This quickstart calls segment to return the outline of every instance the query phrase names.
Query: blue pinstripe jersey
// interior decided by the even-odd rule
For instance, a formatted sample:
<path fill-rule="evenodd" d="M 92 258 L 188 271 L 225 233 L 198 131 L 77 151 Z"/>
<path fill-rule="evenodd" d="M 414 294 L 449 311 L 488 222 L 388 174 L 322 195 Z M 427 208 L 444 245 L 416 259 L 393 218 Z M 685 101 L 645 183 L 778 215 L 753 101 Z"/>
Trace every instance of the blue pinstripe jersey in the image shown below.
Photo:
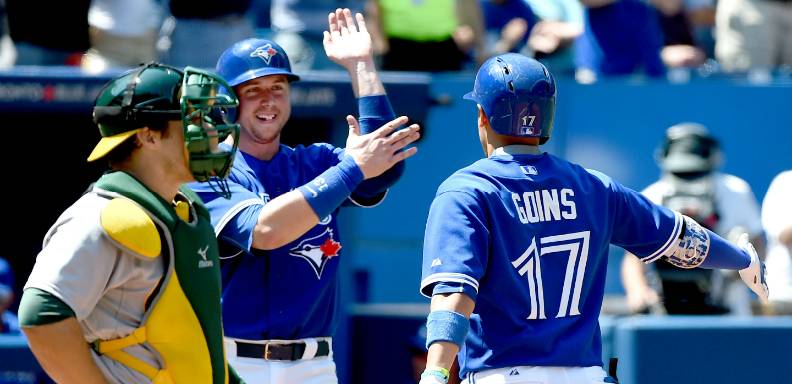
<path fill-rule="evenodd" d="M 618 245 L 649 261 L 654 259 L 670 247 L 681 231 L 681 216 L 667 209 L 654 205 L 645 198 L 601 173 L 586 169 L 551 155 L 523 153 L 529 147 L 511 146 L 454 173 L 439 188 L 430 209 L 425 232 L 421 292 L 425 295 L 444 292 L 465 292 L 476 301 L 469 334 L 459 356 L 462 373 L 486 369 L 524 365 L 547 366 L 601 366 L 601 344 L 598 320 L 603 298 L 609 244 Z"/>
<path fill-rule="evenodd" d="M 282 144 L 278 153 L 270 161 L 263 161 L 239 151 L 236 156 L 231 174 L 228 179 L 232 194 L 231 200 L 222 198 L 205 183 L 192 183 L 192 187 L 206 203 L 222 248 L 223 315 L 225 336 L 251 340 L 284 339 L 331 336 L 338 322 L 338 280 L 336 276 L 343 243 L 339 236 L 336 217 L 338 209 L 306 233 L 285 246 L 269 251 L 251 249 L 252 233 L 261 209 L 266 202 L 306 183 L 340 161 L 344 150 L 326 143 L 291 148 Z"/>

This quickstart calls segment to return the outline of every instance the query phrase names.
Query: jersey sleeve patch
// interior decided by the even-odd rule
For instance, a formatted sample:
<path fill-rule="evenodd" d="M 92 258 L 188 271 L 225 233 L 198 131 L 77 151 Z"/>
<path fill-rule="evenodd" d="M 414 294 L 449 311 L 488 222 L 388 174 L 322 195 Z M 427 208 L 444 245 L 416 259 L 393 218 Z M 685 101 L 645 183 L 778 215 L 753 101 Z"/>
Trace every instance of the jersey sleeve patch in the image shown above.
<path fill-rule="evenodd" d="M 684 223 L 684 229 L 675 247 L 666 252 L 666 260 L 670 263 L 680 268 L 688 269 L 695 268 L 702 264 L 709 254 L 711 240 L 708 232 L 699 224 L 695 220 L 683 215 Z"/>
<path fill-rule="evenodd" d="M 100 223 L 107 235 L 115 242 L 132 252 L 146 258 L 157 258 L 161 252 L 161 243 L 159 233 L 155 224 L 148 214 L 140 207 L 129 199 L 123 198 L 114 198 L 102 210 L 100 216 Z"/>

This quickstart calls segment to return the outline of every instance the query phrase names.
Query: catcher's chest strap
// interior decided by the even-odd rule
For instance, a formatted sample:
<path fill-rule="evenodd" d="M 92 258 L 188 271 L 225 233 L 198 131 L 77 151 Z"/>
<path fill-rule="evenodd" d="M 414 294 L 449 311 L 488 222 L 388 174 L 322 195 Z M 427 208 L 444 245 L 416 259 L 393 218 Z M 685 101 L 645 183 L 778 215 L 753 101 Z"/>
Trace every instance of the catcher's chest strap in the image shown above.
<path fill-rule="evenodd" d="M 98 340 L 92 343 L 92 347 L 97 353 L 105 355 L 113 359 L 126 366 L 139 372 L 150 379 L 155 384 L 167 384 L 173 382 L 170 376 L 166 370 L 161 370 L 154 367 L 134 356 L 128 353 L 123 351 L 123 349 L 133 345 L 141 344 L 147 341 L 146 327 L 143 326 L 138 328 L 126 337 L 109 340 Z"/>

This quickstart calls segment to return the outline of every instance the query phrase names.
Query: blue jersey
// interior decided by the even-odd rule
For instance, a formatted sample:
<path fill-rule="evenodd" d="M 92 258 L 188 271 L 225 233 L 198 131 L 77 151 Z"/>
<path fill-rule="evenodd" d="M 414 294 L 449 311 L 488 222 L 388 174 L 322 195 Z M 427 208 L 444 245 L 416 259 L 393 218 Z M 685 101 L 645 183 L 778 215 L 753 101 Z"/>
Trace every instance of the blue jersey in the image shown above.
<path fill-rule="evenodd" d="M 425 233 L 421 292 L 428 296 L 434 293 L 465 292 L 477 302 L 470 320 L 470 331 L 459 355 L 462 373 L 513 366 L 601 366 L 601 345 L 598 318 L 603 300 L 609 243 L 618 245 L 649 261 L 655 259 L 672 246 L 681 231 L 681 215 L 651 203 L 644 197 L 612 180 L 604 174 L 586 169 L 551 155 L 522 153 L 529 147 L 510 146 L 455 173 L 439 187 L 430 210 Z"/>
<path fill-rule="evenodd" d="M 641 70 L 649 77 L 661 77 L 665 75 L 665 67 L 660 56 L 664 38 L 656 10 L 652 6 L 641 0 L 621 0 L 604 6 L 586 9 L 586 21 L 583 34 L 574 43 L 576 66 L 588 68 L 599 74 L 610 75 L 627 75 Z"/>
<path fill-rule="evenodd" d="M 252 235 L 261 209 L 268 201 L 307 183 L 330 167 L 339 163 L 344 150 L 328 144 L 315 144 L 293 148 L 283 145 L 271 160 L 263 161 L 238 151 L 228 180 L 232 195 L 230 200 L 221 197 L 205 183 L 191 185 L 206 203 L 222 248 L 223 308 L 224 331 L 226 336 L 251 340 L 290 339 L 331 336 L 337 323 L 338 291 L 337 271 L 343 243 L 339 235 L 336 217 L 338 209 L 306 233 L 285 246 L 269 251 L 251 249 Z"/>
<path fill-rule="evenodd" d="M 523 18 L 527 24 L 527 31 L 520 41 L 512 50 L 512 52 L 517 52 L 524 46 L 528 39 L 531 30 L 536 25 L 537 19 L 529 5 L 523 0 L 509 0 L 501 4 L 497 4 L 491 0 L 480 1 L 484 17 L 485 26 L 488 31 L 495 32 L 499 38 L 501 31 L 510 21 L 516 18 Z"/>

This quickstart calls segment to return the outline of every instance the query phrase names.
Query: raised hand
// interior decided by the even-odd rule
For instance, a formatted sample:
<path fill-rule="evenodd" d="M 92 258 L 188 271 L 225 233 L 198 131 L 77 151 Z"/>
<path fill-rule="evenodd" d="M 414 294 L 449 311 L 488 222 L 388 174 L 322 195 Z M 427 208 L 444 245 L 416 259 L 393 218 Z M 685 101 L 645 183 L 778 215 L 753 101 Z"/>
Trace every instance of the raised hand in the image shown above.
<path fill-rule="evenodd" d="M 749 237 L 747 233 L 743 233 L 737 241 L 737 246 L 747 252 L 751 259 L 749 266 L 739 271 L 739 275 L 747 286 L 758 295 L 762 303 L 768 303 L 769 290 L 765 278 L 766 270 L 764 264 L 759 258 L 753 246 L 749 241 Z"/>
<path fill-rule="evenodd" d="M 361 60 L 373 60 L 372 39 L 366 27 L 365 20 L 362 14 L 358 13 L 353 16 L 350 10 L 346 8 L 342 9 L 340 8 L 328 14 L 328 27 L 329 31 L 324 31 L 323 36 L 323 43 L 326 54 L 331 60 L 350 70 Z"/>
<path fill-rule="evenodd" d="M 387 123 L 378 129 L 366 135 L 361 135 L 359 124 L 355 117 L 350 115 L 346 117 L 349 125 L 349 132 L 346 145 L 345 152 L 353 158 L 364 174 L 365 179 L 376 177 L 392 167 L 396 163 L 412 156 L 418 151 L 416 147 L 400 151 L 408 145 L 414 142 L 420 137 L 418 124 L 413 124 L 394 133 L 397 128 L 405 124 L 409 119 L 405 116 L 399 117 Z"/>

